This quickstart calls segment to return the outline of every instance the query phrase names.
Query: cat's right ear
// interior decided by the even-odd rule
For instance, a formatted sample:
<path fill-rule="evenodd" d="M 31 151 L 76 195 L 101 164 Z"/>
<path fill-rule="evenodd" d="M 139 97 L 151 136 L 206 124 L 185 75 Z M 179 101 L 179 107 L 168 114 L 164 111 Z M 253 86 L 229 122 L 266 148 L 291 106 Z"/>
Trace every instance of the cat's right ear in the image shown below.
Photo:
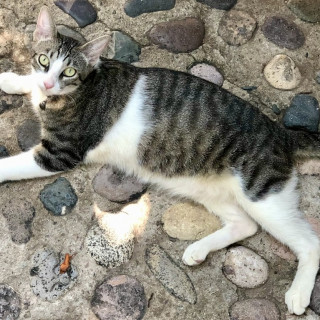
<path fill-rule="evenodd" d="M 57 34 L 56 27 L 48 7 L 47 6 L 43 6 L 40 11 L 37 22 L 37 25 L 35 30 L 33 34 L 33 40 L 36 42 L 40 41 L 51 40 L 55 38 Z"/>

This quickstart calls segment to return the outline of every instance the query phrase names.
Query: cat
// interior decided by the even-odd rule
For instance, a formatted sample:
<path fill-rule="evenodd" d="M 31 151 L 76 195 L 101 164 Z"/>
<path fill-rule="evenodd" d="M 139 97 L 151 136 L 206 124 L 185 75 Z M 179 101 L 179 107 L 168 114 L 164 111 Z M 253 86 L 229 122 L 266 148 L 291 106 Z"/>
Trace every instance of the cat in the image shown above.
<path fill-rule="evenodd" d="M 0 160 L 0 182 L 51 176 L 72 169 L 81 163 L 109 164 L 129 174 L 133 174 L 143 181 L 156 184 L 175 195 L 188 198 L 203 205 L 211 212 L 221 218 L 224 227 L 214 233 L 188 246 L 182 257 L 184 264 L 191 266 L 199 264 L 205 260 L 209 252 L 216 251 L 255 234 L 259 225 L 283 243 L 289 246 L 299 259 L 298 269 L 292 284 L 284 298 L 290 313 L 302 314 L 309 303 L 319 264 L 320 250 L 319 239 L 299 211 L 299 199 L 295 166 L 298 159 L 319 158 L 319 135 L 300 131 L 290 131 L 272 121 L 253 106 L 214 84 L 186 73 L 157 68 L 141 68 L 100 57 L 109 42 L 109 35 L 88 42 L 66 36 L 58 32 L 48 7 L 43 7 L 39 14 L 34 35 L 32 73 L 28 75 L 18 75 L 10 72 L 0 73 L 0 89 L 9 94 L 29 94 L 34 110 L 42 123 L 41 143 L 30 150 L 14 156 Z"/>

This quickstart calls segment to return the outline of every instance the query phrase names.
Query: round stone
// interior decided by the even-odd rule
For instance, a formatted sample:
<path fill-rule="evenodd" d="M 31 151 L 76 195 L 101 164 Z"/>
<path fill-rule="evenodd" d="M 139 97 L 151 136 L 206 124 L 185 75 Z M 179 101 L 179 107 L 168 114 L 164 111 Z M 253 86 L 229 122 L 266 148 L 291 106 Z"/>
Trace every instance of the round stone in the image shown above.
<path fill-rule="evenodd" d="M 190 68 L 189 72 L 194 75 L 201 78 L 220 86 L 222 86 L 224 79 L 220 72 L 213 66 L 205 63 L 198 63 L 196 64 Z"/>
<path fill-rule="evenodd" d="M 124 275 L 118 275 L 105 281 L 96 287 L 91 303 L 92 310 L 100 320 L 141 320 L 144 316 L 147 309 L 147 302 L 143 286 L 134 278 Z"/>
<path fill-rule="evenodd" d="M 277 307 L 274 302 L 264 299 L 249 299 L 245 300 L 239 301 L 232 306 L 230 314 L 232 319 L 241 320 L 255 320 L 259 319 L 270 320 L 280 320 L 280 313 Z"/>
<path fill-rule="evenodd" d="M 278 89 L 287 90 L 291 90 L 297 87 L 301 80 L 301 75 L 299 70 L 296 66 L 293 60 L 288 56 L 283 54 L 279 54 L 274 57 L 266 66 L 264 69 L 264 75 L 269 84 L 274 87 Z"/>
<path fill-rule="evenodd" d="M 238 286 L 244 288 L 254 288 L 266 282 L 268 275 L 268 265 L 264 259 L 251 250 L 242 246 L 240 246 L 229 249 L 227 253 L 223 268 L 224 275 L 232 282 Z"/>
<path fill-rule="evenodd" d="M 287 5 L 294 14 L 295 14 L 302 20 L 315 23 L 320 21 L 320 0 L 288 0 Z"/>
<path fill-rule="evenodd" d="M 205 208 L 187 203 L 180 203 L 170 207 L 163 215 L 162 218 L 163 227 L 165 231 L 170 237 L 175 238 L 182 240 L 198 240 L 218 230 L 221 226 L 219 219 L 211 213 L 208 212 Z"/>
<path fill-rule="evenodd" d="M 270 41 L 282 48 L 285 48 L 293 50 L 303 46 L 305 39 L 303 32 L 301 31 L 295 23 L 289 21 L 282 17 L 277 16 L 273 16 L 266 19 L 261 29 L 265 37 Z"/>
<path fill-rule="evenodd" d="M 212 8 L 223 10 L 230 10 L 237 2 L 237 0 L 196 0 L 199 2 L 211 7 Z"/>
<path fill-rule="evenodd" d="M 5 284 L 1 283 L 0 286 L 0 319 L 6 319 L 11 320 L 18 319 L 20 314 L 21 307 L 20 306 L 20 299 L 16 292 L 9 286 Z"/>
<path fill-rule="evenodd" d="M 144 13 L 148 13 L 153 12 L 168 10 L 174 8 L 176 1 L 174 0 L 156 0 L 148 1 L 134 0 L 130 0 L 125 3 L 124 10 L 127 15 L 131 17 L 136 17 Z"/>
<path fill-rule="evenodd" d="M 40 143 L 41 139 L 40 138 L 40 123 L 31 119 L 28 119 L 23 122 L 23 124 L 18 127 L 17 132 L 18 145 L 22 151 L 26 151 L 30 149 L 34 146 Z"/>
<path fill-rule="evenodd" d="M 224 41 L 230 45 L 237 46 L 243 45 L 251 39 L 255 30 L 257 25 L 256 20 L 247 13 L 243 11 L 235 10 L 231 10 L 224 15 L 220 21 L 218 29 L 218 34 Z"/>
<path fill-rule="evenodd" d="M 196 49 L 203 44 L 203 42 L 205 31 L 204 23 L 200 20 L 196 18 L 189 17 L 182 20 L 175 20 L 158 24 L 153 27 L 149 31 L 147 35 L 149 39 L 152 43 L 157 45 L 161 48 L 166 49 L 172 52 L 177 53 L 190 52 Z"/>

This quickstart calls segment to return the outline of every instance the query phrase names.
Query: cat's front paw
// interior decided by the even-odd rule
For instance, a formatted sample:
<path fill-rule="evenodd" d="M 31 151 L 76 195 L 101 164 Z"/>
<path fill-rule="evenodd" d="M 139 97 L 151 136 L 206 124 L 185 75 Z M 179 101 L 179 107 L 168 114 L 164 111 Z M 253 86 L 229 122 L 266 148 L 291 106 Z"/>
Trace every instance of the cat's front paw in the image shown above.
<path fill-rule="evenodd" d="M 310 301 L 310 293 L 306 292 L 305 288 L 301 288 L 297 286 L 293 286 L 286 292 L 285 297 L 285 301 L 288 308 L 288 311 L 292 314 L 300 315 L 304 313 L 307 306 L 309 305 Z"/>
<path fill-rule="evenodd" d="M 182 259 L 184 264 L 191 266 L 199 265 L 200 264 L 205 260 L 208 253 L 207 249 L 206 251 L 205 249 L 201 243 L 201 241 L 198 241 L 188 246 L 183 255 Z"/>
<path fill-rule="evenodd" d="M 26 93 L 26 92 L 25 88 L 21 85 L 21 76 L 11 72 L 0 73 L 0 89 L 8 94 L 21 94 Z"/>

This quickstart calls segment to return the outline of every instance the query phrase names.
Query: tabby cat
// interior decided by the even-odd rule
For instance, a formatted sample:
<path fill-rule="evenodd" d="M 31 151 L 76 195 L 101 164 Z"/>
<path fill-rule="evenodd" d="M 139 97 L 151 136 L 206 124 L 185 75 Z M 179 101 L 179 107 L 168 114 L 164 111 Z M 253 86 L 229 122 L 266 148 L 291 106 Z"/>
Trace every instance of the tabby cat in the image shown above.
<path fill-rule="evenodd" d="M 209 253 L 256 234 L 258 223 L 267 231 L 292 249 L 299 259 L 298 269 L 294 280 L 285 298 L 289 311 L 300 316 L 308 305 L 318 269 L 320 253 L 319 239 L 299 211 L 299 198 L 296 190 L 297 178 L 295 167 L 297 160 L 320 157 L 319 135 L 296 131 L 289 131 L 272 121 L 253 106 L 212 83 L 181 72 L 155 68 L 145 69 L 99 57 L 109 42 L 109 36 L 103 36 L 87 43 L 59 33 L 47 7 L 42 7 L 34 35 L 32 74 L 23 76 L 8 72 L 0 74 L 0 89 L 10 94 L 28 94 L 42 125 L 41 143 L 29 151 L 0 160 L 0 182 L 49 176 L 74 168 L 81 163 L 107 163 L 129 174 L 134 174 L 143 181 L 154 183 L 176 195 L 189 198 L 205 206 L 208 210 L 221 218 L 223 225 L 221 229 L 187 247 L 182 258 L 185 264 L 192 266 L 204 261 Z"/>

